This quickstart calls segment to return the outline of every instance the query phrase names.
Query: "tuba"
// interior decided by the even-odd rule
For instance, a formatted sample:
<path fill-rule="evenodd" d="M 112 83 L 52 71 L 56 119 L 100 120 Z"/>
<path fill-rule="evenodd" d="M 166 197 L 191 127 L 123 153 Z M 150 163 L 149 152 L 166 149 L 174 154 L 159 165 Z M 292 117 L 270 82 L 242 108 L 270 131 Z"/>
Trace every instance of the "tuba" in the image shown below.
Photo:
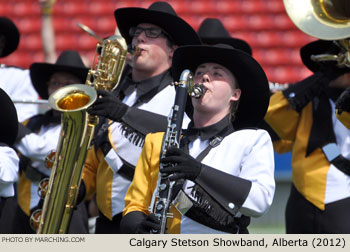
<path fill-rule="evenodd" d="M 125 62 L 127 51 L 127 46 L 124 38 L 119 35 L 114 35 L 97 44 L 96 50 L 93 63 L 97 60 L 96 67 L 92 66 L 88 73 L 85 85 L 81 84 L 68 85 L 57 90 L 49 97 L 49 105 L 54 109 L 62 112 L 61 123 L 61 131 L 54 160 L 51 174 L 45 194 L 45 198 L 41 214 L 36 213 L 31 221 L 34 225 L 32 226 L 38 226 L 37 234 L 49 234 L 66 233 L 70 222 L 72 212 L 75 205 L 80 185 L 82 172 L 87 152 L 93 135 L 94 129 L 98 122 L 98 117 L 89 115 L 86 110 L 94 103 L 97 98 L 97 94 L 96 90 L 105 90 L 112 91 L 118 84 Z"/>
<path fill-rule="evenodd" d="M 288 15 L 293 22 L 300 30 L 309 35 L 324 40 L 334 40 L 334 43 L 341 49 L 338 55 L 327 54 L 315 55 L 311 55 L 311 60 L 316 62 L 329 61 L 335 61 L 339 67 L 346 67 L 350 68 L 350 0 L 284 0 L 284 5 Z"/>

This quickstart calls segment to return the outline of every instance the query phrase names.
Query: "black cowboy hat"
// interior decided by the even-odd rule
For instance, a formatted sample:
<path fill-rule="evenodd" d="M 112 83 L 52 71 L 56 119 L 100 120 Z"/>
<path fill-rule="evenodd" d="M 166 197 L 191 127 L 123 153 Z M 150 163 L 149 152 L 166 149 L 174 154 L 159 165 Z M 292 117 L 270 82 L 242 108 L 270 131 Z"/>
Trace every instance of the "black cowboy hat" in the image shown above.
<path fill-rule="evenodd" d="M 152 4 L 148 9 L 142 8 L 131 7 L 127 8 L 121 8 L 117 9 L 114 13 L 118 27 L 122 36 L 126 39 L 127 44 L 131 44 L 132 39 L 129 35 L 129 31 L 130 27 L 134 27 L 141 23 L 148 23 L 153 24 L 158 26 L 168 33 L 177 45 L 192 45 L 201 43 L 199 38 L 195 30 L 186 22 L 177 15 L 175 11 L 171 6 L 171 5 L 165 2 L 156 2 Z"/>
<path fill-rule="evenodd" d="M 14 143 L 17 136 L 18 130 L 18 121 L 16 109 L 12 101 L 5 91 L 3 91 L 0 87 L 0 117 L 2 121 L 2 123 L 0 123 L 0 142 L 2 143 L 6 143 L 7 145 L 11 145 Z"/>
<path fill-rule="evenodd" d="M 200 64 L 208 62 L 216 63 L 224 66 L 231 71 L 237 81 L 239 86 L 242 91 L 238 107 L 233 124 L 235 128 L 248 127 L 255 127 L 263 119 L 269 104 L 270 92 L 267 78 L 262 68 L 256 60 L 246 53 L 240 50 L 235 49 L 229 45 L 221 44 L 210 46 L 211 45 L 185 46 L 177 48 L 174 53 L 172 64 L 172 73 L 175 80 L 179 80 L 181 74 L 184 69 L 189 69 L 194 73 L 196 69 Z M 187 99 L 189 101 L 186 106 L 186 111 L 191 117 L 191 99 Z"/>
<path fill-rule="evenodd" d="M 224 26 L 220 20 L 215 18 L 206 18 L 201 24 L 198 30 L 198 34 L 203 43 L 206 44 L 212 45 L 219 44 L 226 44 L 230 45 L 235 48 L 243 51 L 249 54 L 250 55 L 252 55 L 252 50 L 248 43 L 246 41 L 236 38 L 231 37 L 229 33 Z"/>
<path fill-rule="evenodd" d="M 20 34 L 15 24 L 9 19 L 5 17 L 0 17 L 0 35 L 4 35 L 5 37 L 5 45 L 3 49 L 2 53 L 0 53 L 0 57 L 5 57 L 7 56 L 16 50 L 18 46 L 20 38 Z"/>
<path fill-rule="evenodd" d="M 34 87 L 42 99 L 46 99 L 49 97 L 48 92 L 48 87 L 47 83 L 53 73 L 58 72 L 67 72 L 72 74 L 80 79 L 81 83 L 85 83 L 87 75 L 89 69 L 85 67 L 85 66 L 78 52 L 74 51 L 63 51 L 58 58 L 55 64 L 45 63 L 33 63 L 30 67 L 30 76 Z"/>
<path fill-rule="evenodd" d="M 309 43 L 304 46 L 300 49 L 300 55 L 303 63 L 307 68 L 313 72 L 317 72 L 320 68 L 321 64 L 311 60 L 311 56 L 313 55 L 326 54 L 330 53 L 331 54 L 338 54 L 340 50 L 340 48 L 334 44 L 335 43 L 331 40 L 317 40 Z"/>

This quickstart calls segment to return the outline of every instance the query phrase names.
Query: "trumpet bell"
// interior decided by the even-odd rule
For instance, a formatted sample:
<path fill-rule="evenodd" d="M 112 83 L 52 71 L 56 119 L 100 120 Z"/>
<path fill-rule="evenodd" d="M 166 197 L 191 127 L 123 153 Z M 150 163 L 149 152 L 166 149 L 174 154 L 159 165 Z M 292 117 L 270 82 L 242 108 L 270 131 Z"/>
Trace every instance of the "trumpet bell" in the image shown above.
<path fill-rule="evenodd" d="M 284 0 L 284 6 L 290 18 L 298 28 L 307 34 L 314 37 L 325 40 L 337 40 L 350 37 L 350 0 Z"/>

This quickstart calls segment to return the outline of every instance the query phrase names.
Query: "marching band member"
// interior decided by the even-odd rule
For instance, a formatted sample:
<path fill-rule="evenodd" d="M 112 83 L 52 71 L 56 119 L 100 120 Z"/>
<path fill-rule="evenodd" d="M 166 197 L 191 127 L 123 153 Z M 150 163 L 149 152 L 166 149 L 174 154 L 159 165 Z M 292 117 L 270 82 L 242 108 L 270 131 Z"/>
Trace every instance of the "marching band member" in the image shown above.
<path fill-rule="evenodd" d="M 39 98 L 38 94 L 35 90 L 31 82 L 28 69 L 22 69 L 18 67 L 11 66 L 7 66 L 3 64 L 0 64 L 0 87 L 9 95 L 12 100 L 36 100 Z M 9 18 L 5 17 L 0 17 L 0 58 L 9 56 L 12 53 L 17 49 L 20 39 L 20 34 L 17 27 Z M 39 108 L 37 104 L 20 104 L 15 104 L 17 112 L 18 117 L 18 121 L 22 122 L 39 113 Z"/>
<path fill-rule="evenodd" d="M 86 186 L 86 191 L 88 196 L 96 191 L 96 199 L 99 210 L 99 216 L 96 221 L 96 233 L 120 233 L 120 222 L 124 205 L 124 197 L 133 177 L 134 170 L 144 142 L 145 135 L 150 132 L 156 132 L 166 128 L 167 122 L 166 117 L 170 111 L 175 93 L 175 89 L 171 84 L 173 79 L 169 71 L 171 64 L 174 50 L 180 45 L 195 44 L 201 43 L 198 36 L 191 26 L 178 16 L 172 7 L 167 2 L 155 2 L 148 8 L 123 8 L 115 10 L 115 16 L 121 35 L 125 38 L 128 45 L 139 48 L 140 52 L 129 59 L 131 70 L 122 80 L 113 94 L 99 90 L 100 97 L 88 112 L 92 114 L 108 118 L 100 129 L 95 132 L 94 147 L 88 152 L 83 173 L 83 180 Z"/>
<path fill-rule="evenodd" d="M 228 45 L 220 44 L 213 46 L 189 46 L 179 47 L 174 54 L 172 68 L 174 78 L 178 79 L 182 70 L 188 69 L 194 72 L 194 82 L 203 84 L 206 90 L 203 96 L 198 99 L 192 98 L 193 114 L 188 105 L 186 113 L 190 114 L 192 119 L 180 142 L 180 148 L 171 147 L 167 150 L 165 159 L 159 160 L 164 133 L 147 134 L 143 149 L 135 171 L 134 179 L 126 195 L 122 223 L 123 231 L 129 233 L 149 233 L 160 228 L 158 219 L 148 209 L 157 184 L 160 161 L 165 165 L 161 173 L 169 176 L 170 180 L 177 181 L 180 193 L 184 193 L 192 205 L 183 216 L 172 206 L 171 211 L 175 216 L 167 222 L 167 233 L 248 233 L 247 227 L 250 222 L 250 217 L 257 217 L 266 213 L 272 202 L 275 188 L 273 150 L 271 139 L 266 131 L 255 127 L 263 119 L 269 103 L 269 89 L 266 75 L 258 63 L 249 55 Z M 178 192 L 173 192 L 175 197 Z"/>
<path fill-rule="evenodd" d="M 16 140 L 15 147 L 21 153 L 20 170 L 20 176 L 18 184 L 18 206 L 16 210 L 16 217 L 13 226 L 13 233 L 33 233 L 29 221 L 31 213 L 36 209 L 41 207 L 42 202 L 38 194 L 38 185 L 41 180 L 50 176 L 51 170 L 45 166 L 45 159 L 50 152 L 56 149 L 61 130 L 61 114 L 54 110 L 49 110 L 44 114 L 40 114 L 29 119 L 25 124 L 26 126 L 19 124 L 19 132 Z M 48 99 L 49 95 L 59 88 L 70 84 L 85 83 L 88 71 L 84 65 L 79 54 L 75 51 L 63 51 L 59 56 L 55 63 L 33 63 L 30 67 L 30 76 L 36 90 L 43 99 Z M 87 213 L 84 205 L 78 205 L 78 211 L 73 211 L 72 222 L 68 231 L 70 233 L 88 233 Z"/>
<path fill-rule="evenodd" d="M 12 213 L 8 213 L 10 207 L 11 209 L 11 204 L 7 204 L 8 200 L 16 200 L 12 198 L 15 196 L 14 183 L 18 180 L 18 176 L 19 160 L 16 151 L 11 147 L 16 139 L 18 128 L 18 122 L 17 115 L 15 107 L 10 98 L 1 88 L 0 91 L 0 108 L 1 106 L 0 116 L 3 120 L 0 126 L 0 233 L 2 234 L 7 233 L 6 218 Z M 7 212 L 7 215 L 2 215 L 3 212 Z"/>
<path fill-rule="evenodd" d="M 335 62 L 318 63 L 311 60 L 311 55 L 328 54 L 339 54 L 340 48 L 331 41 L 317 40 L 302 47 L 300 52 L 304 65 L 310 69 L 314 74 L 282 91 L 277 92 L 271 97 L 270 104 L 265 120 L 282 139 L 292 142 L 292 186 L 286 208 L 286 233 L 350 233 L 350 220 L 348 216 L 350 205 L 350 171 L 349 130 L 336 118 L 335 107 L 335 102 L 344 89 L 350 86 L 350 68 L 338 66 Z"/>

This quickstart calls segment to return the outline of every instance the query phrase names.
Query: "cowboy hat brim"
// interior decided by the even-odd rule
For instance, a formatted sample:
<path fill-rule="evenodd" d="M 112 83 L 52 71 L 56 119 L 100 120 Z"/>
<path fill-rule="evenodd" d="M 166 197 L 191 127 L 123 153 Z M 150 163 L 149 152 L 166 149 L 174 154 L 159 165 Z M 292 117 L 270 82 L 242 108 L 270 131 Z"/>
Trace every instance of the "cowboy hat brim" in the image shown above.
<path fill-rule="evenodd" d="M 0 57 L 5 57 L 7 56 L 16 50 L 18 46 L 20 38 L 20 34 L 19 31 L 14 23 L 9 19 L 5 17 L 0 17 L 0 34 L 4 35 L 5 37 L 5 45 L 1 54 Z"/>
<path fill-rule="evenodd" d="M 189 45 L 202 44 L 196 32 L 192 27 L 179 17 L 165 12 L 158 11 L 141 8 L 132 7 L 130 8 L 123 8 L 117 9 L 114 13 L 117 24 L 121 34 L 126 40 L 127 44 L 131 44 L 133 38 L 129 36 L 129 31 L 130 27 L 134 27 L 141 23 L 148 23 L 153 24 L 158 26 L 168 33 L 177 45 Z"/>
<path fill-rule="evenodd" d="M 5 143 L 10 146 L 11 145 L 15 142 L 17 136 L 18 130 L 18 121 L 16 109 L 12 101 L 5 91 L 3 91 L 0 87 L 0 105 L 1 109 L 0 112 L 0 116 L 2 120 L 2 122 L 0 125 L 0 142 Z"/>
<path fill-rule="evenodd" d="M 239 103 L 238 109 L 235 116 L 234 122 L 235 128 L 248 127 L 255 127 L 264 117 L 268 107 L 270 94 L 268 81 L 264 71 L 256 60 L 246 53 L 240 50 L 234 49 L 227 45 L 223 45 L 210 46 L 206 45 L 198 46 L 186 46 L 177 48 L 174 53 L 172 65 L 172 73 L 175 80 L 179 79 L 181 74 L 184 69 L 188 69 L 194 73 L 196 69 L 200 64 L 210 62 L 222 65 L 229 69 L 235 77 L 242 92 Z M 186 105 L 188 110 L 191 104 L 190 105 Z M 191 102 L 191 98 L 187 100 Z"/>
<path fill-rule="evenodd" d="M 53 73 L 58 72 L 67 72 L 72 74 L 80 79 L 81 83 L 85 83 L 88 72 L 88 68 L 75 67 L 71 66 L 60 65 L 47 63 L 33 63 L 30 67 L 30 76 L 34 87 L 42 99 L 48 99 L 49 96 L 48 91 L 48 87 L 47 83 Z"/>

